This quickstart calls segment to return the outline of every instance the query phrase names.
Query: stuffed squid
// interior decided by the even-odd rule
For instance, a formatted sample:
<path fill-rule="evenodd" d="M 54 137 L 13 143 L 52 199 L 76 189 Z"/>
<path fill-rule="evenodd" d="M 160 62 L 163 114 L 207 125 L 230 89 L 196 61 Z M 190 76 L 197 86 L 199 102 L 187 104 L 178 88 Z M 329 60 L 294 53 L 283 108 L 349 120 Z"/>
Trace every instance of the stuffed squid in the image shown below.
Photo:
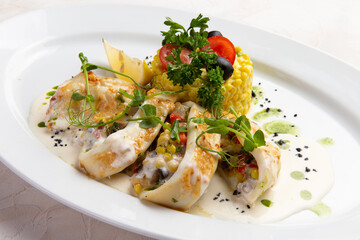
<path fill-rule="evenodd" d="M 246 202 L 246 204 L 252 205 L 262 194 L 276 183 L 279 173 L 281 165 L 280 162 L 280 151 L 278 147 L 267 141 L 265 146 L 263 146 L 256 148 L 250 153 L 244 151 L 243 148 L 244 140 L 233 135 L 227 135 L 222 137 L 222 149 L 238 157 L 237 165 L 233 167 L 223 161 L 219 166 L 219 171 L 229 184 L 235 195 Z M 251 132 L 253 133 L 260 128 L 253 122 L 251 122 Z"/>
<path fill-rule="evenodd" d="M 141 128 L 139 121 L 131 121 L 125 128 L 110 135 L 102 143 L 95 146 L 88 151 L 80 153 L 79 159 L 80 161 L 80 167 L 85 170 L 88 175 L 96 179 L 101 179 L 112 175 L 121 171 L 136 161 L 138 157 L 147 150 L 158 134 L 161 128 L 160 124 L 150 128 Z M 142 106 L 151 104 L 156 107 L 156 116 L 160 118 L 161 121 L 164 121 L 170 111 L 171 112 L 174 108 L 175 96 L 171 95 L 158 95 L 145 100 Z M 140 118 L 145 116 L 143 110 L 139 109 L 133 118 Z M 150 90 L 148 94 L 156 93 L 156 90 Z"/>
<path fill-rule="evenodd" d="M 165 130 L 159 137 L 156 150 L 148 153 L 143 162 L 142 170 L 134 176 L 132 182 L 136 193 L 143 199 L 176 209 L 185 210 L 191 207 L 201 196 L 209 184 L 214 173 L 217 167 L 219 157 L 198 147 L 195 142 L 200 133 L 207 128 L 205 124 L 197 124 L 191 121 L 187 126 L 187 119 L 194 117 L 199 117 L 210 116 L 210 114 L 196 104 L 188 102 L 184 105 L 177 102 L 177 107 L 170 117 L 173 123 L 173 119 L 179 119 L 180 127 L 186 127 L 187 131 L 185 136 L 179 136 L 179 141 L 175 141 L 171 139 L 170 132 Z M 200 144 L 210 149 L 219 150 L 220 146 L 220 135 L 216 134 L 204 134 L 199 140 Z M 190 113 L 186 114 L 187 110 Z"/>

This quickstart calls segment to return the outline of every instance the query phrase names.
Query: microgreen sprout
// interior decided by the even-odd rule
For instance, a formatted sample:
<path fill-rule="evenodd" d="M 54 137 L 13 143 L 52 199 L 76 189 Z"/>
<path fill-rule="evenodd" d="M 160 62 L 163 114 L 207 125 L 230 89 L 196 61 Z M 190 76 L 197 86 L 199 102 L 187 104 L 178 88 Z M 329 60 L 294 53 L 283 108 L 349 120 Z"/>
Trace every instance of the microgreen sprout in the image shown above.
<path fill-rule="evenodd" d="M 146 95 L 145 90 L 146 88 L 138 83 L 130 76 L 114 70 L 104 67 L 89 63 L 87 57 L 81 52 L 79 54 L 79 58 L 82 64 L 81 68 L 84 74 L 85 82 L 85 91 L 81 90 L 74 90 L 69 102 L 67 109 L 67 114 L 66 119 L 69 123 L 72 126 L 88 128 L 95 128 L 107 125 L 115 122 L 119 120 L 125 116 L 129 111 L 131 107 L 137 107 L 143 104 L 146 99 L 162 94 L 177 94 L 186 90 L 174 91 L 166 91 L 154 93 L 155 94 Z M 124 111 L 117 113 L 114 118 L 107 121 L 103 121 L 103 120 L 96 122 L 92 119 L 93 115 L 97 113 L 97 112 L 93 104 L 95 100 L 94 96 L 90 92 L 88 71 L 95 69 L 101 69 L 115 73 L 126 77 L 133 81 L 139 88 L 134 90 L 132 95 L 128 93 L 122 89 L 119 89 L 119 95 L 117 98 L 120 102 L 124 103 L 126 101 L 122 98 L 125 97 L 131 99 L 130 103 L 125 107 Z M 81 102 L 81 106 L 79 111 L 74 110 L 72 106 L 74 102 Z M 87 105 L 89 106 L 87 109 Z"/>
<path fill-rule="evenodd" d="M 227 119 L 218 119 L 194 117 L 189 120 L 195 123 L 199 123 L 208 125 L 208 128 L 200 133 L 196 139 L 196 145 L 202 149 L 207 151 L 216 153 L 224 160 L 228 162 L 231 167 L 236 167 L 239 162 L 239 156 L 233 156 L 224 151 L 219 151 L 207 148 L 199 144 L 199 139 L 206 133 L 212 134 L 214 133 L 222 135 L 225 135 L 229 133 L 235 134 L 235 137 L 239 137 L 244 139 L 244 143 L 243 147 L 246 152 L 251 152 L 255 148 L 266 145 L 263 132 L 261 130 L 257 130 L 253 136 L 251 133 L 251 126 L 249 121 L 245 115 L 238 117 L 235 112 L 236 121 L 232 121 Z"/>

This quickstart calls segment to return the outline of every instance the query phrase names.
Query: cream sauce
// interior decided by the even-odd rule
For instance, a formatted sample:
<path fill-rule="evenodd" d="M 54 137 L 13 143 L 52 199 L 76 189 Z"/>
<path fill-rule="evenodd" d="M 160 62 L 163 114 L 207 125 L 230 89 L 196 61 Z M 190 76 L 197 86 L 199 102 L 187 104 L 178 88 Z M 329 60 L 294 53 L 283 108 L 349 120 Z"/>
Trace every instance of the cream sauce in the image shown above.
<path fill-rule="evenodd" d="M 229 188 L 228 184 L 216 173 L 212 179 L 210 184 L 204 194 L 199 200 L 188 212 L 192 214 L 251 223 L 261 223 L 277 221 L 285 218 L 299 211 L 315 207 L 314 212 L 319 209 L 318 204 L 326 193 L 331 189 L 334 180 L 332 166 L 327 154 L 320 144 L 298 137 L 288 134 L 280 134 L 271 140 L 275 142 L 281 140 L 286 141 L 290 148 L 281 150 L 281 169 L 278 180 L 274 186 L 263 194 L 250 209 L 245 203 L 232 194 L 234 190 Z M 48 129 L 38 127 L 38 123 L 44 121 L 49 100 L 45 100 L 47 94 L 43 94 L 33 103 L 30 114 L 29 119 L 31 129 L 45 146 L 66 162 L 78 169 L 78 156 L 84 144 L 83 140 L 84 132 L 74 129 L 56 134 Z M 134 194 L 131 184 L 130 177 L 124 174 L 120 173 L 104 179 L 101 182 L 128 194 Z M 62 146 L 55 147 L 55 139 L 61 139 Z M 296 171 L 304 174 L 304 177 L 292 177 Z M 74 138 L 73 134 L 79 136 Z M 265 206 L 270 203 L 269 207 Z"/>

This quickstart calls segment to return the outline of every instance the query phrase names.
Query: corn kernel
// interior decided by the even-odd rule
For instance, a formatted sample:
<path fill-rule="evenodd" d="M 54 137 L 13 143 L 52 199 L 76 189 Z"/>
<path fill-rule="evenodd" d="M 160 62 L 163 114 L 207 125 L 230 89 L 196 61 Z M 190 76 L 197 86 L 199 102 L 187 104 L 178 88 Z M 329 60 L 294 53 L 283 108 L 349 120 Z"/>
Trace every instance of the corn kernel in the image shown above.
<path fill-rule="evenodd" d="M 179 164 L 178 163 L 176 160 L 172 160 L 168 163 L 168 167 L 171 172 L 175 172 L 177 169 Z"/>
<path fill-rule="evenodd" d="M 157 168 L 161 168 L 165 166 L 165 162 L 164 159 L 160 158 L 158 158 L 157 160 L 156 158 L 155 167 Z"/>
<path fill-rule="evenodd" d="M 252 169 L 250 173 L 251 178 L 256 179 L 258 179 L 258 174 L 259 176 L 258 171 L 258 169 Z"/>
<path fill-rule="evenodd" d="M 171 144 L 166 147 L 166 148 L 168 152 L 172 154 L 176 153 L 176 149 L 175 145 Z"/>
<path fill-rule="evenodd" d="M 166 152 L 165 148 L 166 147 L 160 146 L 156 148 L 156 152 L 159 154 L 164 154 Z"/>
<path fill-rule="evenodd" d="M 140 183 L 138 183 L 134 185 L 134 188 L 135 192 L 137 195 L 140 194 L 140 193 L 142 189 L 142 187 Z"/>
<path fill-rule="evenodd" d="M 169 161 L 174 157 L 169 153 L 165 153 L 164 155 L 164 159 L 167 161 Z"/>
<path fill-rule="evenodd" d="M 236 176 L 239 182 L 243 182 L 244 175 L 243 174 L 239 172 L 239 173 L 236 174 Z"/>

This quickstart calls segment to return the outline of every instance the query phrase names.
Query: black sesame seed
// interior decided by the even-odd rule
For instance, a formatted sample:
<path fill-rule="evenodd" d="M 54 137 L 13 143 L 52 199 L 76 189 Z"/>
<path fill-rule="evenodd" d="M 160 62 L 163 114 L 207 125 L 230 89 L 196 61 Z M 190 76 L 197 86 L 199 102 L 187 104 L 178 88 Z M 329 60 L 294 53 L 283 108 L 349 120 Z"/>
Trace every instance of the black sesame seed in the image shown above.
<path fill-rule="evenodd" d="M 63 145 L 66 147 L 67 145 L 68 144 Z"/>
<path fill-rule="evenodd" d="M 286 115 L 284 115 L 283 118 L 286 118 Z"/>
<path fill-rule="evenodd" d="M 309 147 L 305 145 L 304 148 L 306 149 L 310 148 Z"/>
<path fill-rule="evenodd" d="M 250 205 L 247 205 L 247 208 L 250 209 L 251 208 Z"/>
<path fill-rule="evenodd" d="M 246 211 L 242 210 L 241 213 L 244 213 Z"/>
<path fill-rule="evenodd" d="M 266 108 L 266 111 L 267 113 L 270 112 L 270 108 Z"/>
<path fill-rule="evenodd" d="M 274 90 L 277 91 L 277 89 Z"/>
<path fill-rule="evenodd" d="M 55 142 L 54 147 L 57 147 L 59 145 L 56 143 Z"/>
<path fill-rule="evenodd" d="M 67 130 L 70 130 L 70 127 L 68 127 Z"/>
<path fill-rule="evenodd" d="M 238 208 L 237 206 L 236 210 L 240 209 Z"/>
<path fill-rule="evenodd" d="M 252 96 L 253 98 L 257 96 L 256 95 L 254 91 L 252 91 Z"/>
<path fill-rule="evenodd" d="M 277 137 L 278 135 L 278 133 L 276 131 L 274 134 L 274 137 Z"/>
<path fill-rule="evenodd" d="M 227 197 L 225 200 L 226 201 L 230 201 Z"/>
<path fill-rule="evenodd" d="M 306 161 L 308 161 L 310 159 L 307 157 L 303 159 Z"/>
<path fill-rule="evenodd" d="M 220 197 L 219 196 L 221 195 L 220 191 L 216 196 Z"/>
<path fill-rule="evenodd" d="M 300 159 L 303 155 L 299 153 L 300 154 L 296 154 L 296 157 L 297 155 Z"/>
<path fill-rule="evenodd" d="M 271 103 L 270 99 L 268 102 L 269 103 Z"/>
<path fill-rule="evenodd" d="M 305 167 L 305 171 L 308 172 L 310 172 L 310 169 L 307 167 Z"/>
<path fill-rule="evenodd" d="M 317 172 L 317 170 L 316 169 L 312 169 L 312 171 Z"/>
<path fill-rule="evenodd" d="M 52 135 L 51 138 L 54 138 L 56 136 Z"/>
<path fill-rule="evenodd" d="M 258 85 L 261 85 L 261 82 L 259 82 Z"/>
<path fill-rule="evenodd" d="M 297 117 L 297 114 L 294 114 L 294 117 Z"/>
<path fill-rule="evenodd" d="M 310 180 L 308 178 L 304 178 L 306 180 Z"/>
<path fill-rule="evenodd" d="M 223 202 L 225 200 L 223 199 L 222 199 L 218 202 Z"/>
<path fill-rule="evenodd" d="M 303 150 L 300 148 L 296 148 L 297 153 L 298 152 L 301 152 Z"/>
<path fill-rule="evenodd" d="M 260 107 L 263 107 L 263 104 L 260 104 Z"/>
<path fill-rule="evenodd" d="M 280 109 L 277 110 L 278 112 L 282 112 L 282 110 Z"/>
<path fill-rule="evenodd" d="M 217 200 L 218 198 L 219 197 L 214 197 L 213 200 Z"/>
<path fill-rule="evenodd" d="M 238 189 L 234 190 L 233 195 L 238 195 L 238 190 L 236 190 Z"/>
<path fill-rule="evenodd" d="M 268 101 L 268 98 L 265 98 L 265 101 Z"/>
<path fill-rule="evenodd" d="M 291 127 L 295 127 L 295 125 L 291 125 Z"/>

